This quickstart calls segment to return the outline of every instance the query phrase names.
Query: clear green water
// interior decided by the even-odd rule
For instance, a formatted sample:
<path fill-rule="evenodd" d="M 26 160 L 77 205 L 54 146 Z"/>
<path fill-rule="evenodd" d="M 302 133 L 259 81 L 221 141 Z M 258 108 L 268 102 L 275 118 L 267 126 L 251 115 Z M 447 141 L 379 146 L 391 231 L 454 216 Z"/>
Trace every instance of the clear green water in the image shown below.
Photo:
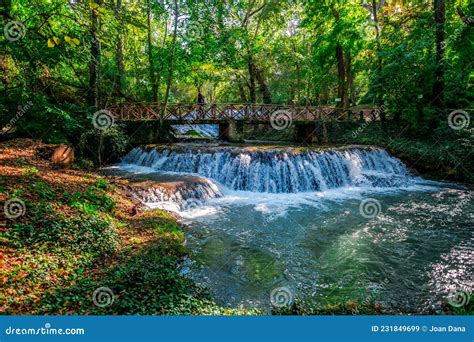
<path fill-rule="evenodd" d="M 388 313 L 404 312 L 429 313 L 444 308 L 453 297 L 447 295 L 462 290 L 467 297 L 473 288 L 474 250 L 474 208 L 472 191 L 453 183 L 436 183 L 412 176 L 401 162 L 382 149 L 354 147 L 303 152 L 290 149 L 252 150 L 229 148 L 194 147 L 133 149 L 116 168 L 132 177 L 141 177 L 163 183 L 163 175 L 183 181 L 187 191 L 174 189 L 175 200 L 168 200 L 151 188 L 136 195 L 152 207 L 163 207 L 176 211 L 187 224 L 187 244 L 193 255 L 182 264 L 182 273 L 210 290 L 215 300 L 223 306 L 244 306 L 270 310 L 272 306 L 289 305 L 298 300 L 301 306 L 322 306 L 353 301 L 378 304 Z M 197 185 L 187 180 L 188 176 L 207 178 Z M 368 200 L 369 206 L 361 207 Z"/>
<path fill-rule="evenodd" d="M 285 303 L 301 300 L 308 305 L 325 305 L 351 300 L 374 302 L 391 311 L 412 312 L 426 312 L 431 309 L 438 309 L 447 304 L 449 291 L 455 289 L 472 289 L 474 262 L 474 208 L 471 191 L 447 184 L 438 187 L 415 186 L 408 190 L 369 192 L 353 189 L 341 189 L 331 193 L 265 195 L 252 193 L 234 192 L 221 199 L 214 200 L 204 206 L 182 213 L 189 227 L 187 243 L 194 254 L 183 268 L 183 273 L 200 284 L 210 289 L 215 300 L 221 305 L 255 307 L 267 310 L 272 307 L 272 292 L 284 287 Z M 373 218 L 364 218 L 359 209 L 361 199 L 374 198 L 381 204 L 381 212 Z"/>

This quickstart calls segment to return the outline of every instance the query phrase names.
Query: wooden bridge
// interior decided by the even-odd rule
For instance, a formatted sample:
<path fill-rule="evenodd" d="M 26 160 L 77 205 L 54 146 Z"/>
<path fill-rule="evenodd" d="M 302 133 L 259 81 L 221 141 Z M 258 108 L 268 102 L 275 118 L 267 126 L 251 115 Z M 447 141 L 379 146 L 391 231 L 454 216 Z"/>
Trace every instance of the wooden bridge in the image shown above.
<path fill-rule="evenodd" d="M 326 135 L 325 123 L 329 121 L 380 120 L 380 113 L 374 108 L 366 108 L 356 112 L 328 106 L 302 106 L 292 105 L 258 104 L 213 103 L 201 104 L 170 103 L 165 106 L 154 103 L 131 103 L 127 104 L 110 106 L 106 108 L 117 121 L 158 121 L 170 124 L 219 124 L 219 139 L 231 141 L 239 141 L 244 129 L 242 124 L 269 124 L 277 130 L 284 129 L 294 126 L 294 140 L 300 142 L 311 143 L 315 141 L 328 140 L 318 136 L 316 127 L 321 124 L 324 128 L 322 136 Z"/>
<path fill-rule="evenodd" d="M 274 120 L 285 120 L 290 121 L 295 124 L 311 122 L 318 120 L 326 121 L 331 120 L 377 119 L 379 114 L 376 109 L 372 108 L 361 110 L 354 112 L 350 110 L 343 110 L 339 108 L 327 106 L 302 106 L 292 105 L 258 104 L 215 103 L 203 104 L 170 103 L 165 106 L 157 103 L 130 103 L 128 104 L 108 106 L 106 110 L 110 111 L 116 120 L 163 120 L 178 124 L 201 123 L 222 123 L 232 121 L 242 121 L 254 123 L 269 123 Z"/>
<path fill-rule="evenodd" d="M 141 130 L 154 127 L 150 134 L 158 139 L 161 134 L 171 131 L 168 125 L 179 124 L 219 124 L 219 138 L 231 141 L 240 141 L 244 135 L 245 128 L 257 124 L 270 124 L 275 130 L 283 130 L 292 126 L 295 141 L 307 143 L 320 142 L 327 142 L 330 128 L 350 127 L 355 124 L 361 126 L 358 122 L 377 121 L 381 120 L 381 110 L 385 107 L 363 106 L 346 109 L 328 106 L 309 106 L 265 104 L 207 103 L 208 104 L 191 103 L 170 103 L 165 106 L 158 103 L 128 103 L 117 105 L 110 105 L 105 108 L 116 121 L 129 121 L 129 125 L 141 125 Z M 455 130 L 463 129 L 469 125 L 469 113 L 473 113 L 473 109 L 446 109 L 448 125 Z M 149 125 L 142 125 L 139 123 L 149 121 Z"/>

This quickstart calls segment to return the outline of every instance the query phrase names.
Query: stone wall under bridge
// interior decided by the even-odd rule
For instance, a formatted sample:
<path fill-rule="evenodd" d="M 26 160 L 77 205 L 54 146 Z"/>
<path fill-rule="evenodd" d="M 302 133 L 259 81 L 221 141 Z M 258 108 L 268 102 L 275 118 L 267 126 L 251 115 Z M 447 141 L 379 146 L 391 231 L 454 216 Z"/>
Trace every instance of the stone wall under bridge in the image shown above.
<path fill-rule="evenodd" d="M 267 123 L 255 123 L 239 121 L 231 121 L 218 123 L 219 129 L 219 139 L 231 142 L 242 142 L 245 140 L 285 142 L 291 142 L 302 145 L 335 143 L 342 144 L 346 144 L 353 143 L 358 136 L 362 134 L 367 130 L 380 129 L 381 121 L 359 121 L 333 121 L 327 122 L 321 121 L 317 121 L 306 123 L 296 123 L 292 124 L 287 127 L 272 127 L 272 125 Z M 140 145 L 175 141 L 174 140 L 171 126 L 173 121 L 163 121 L 153 120 L 145 121 L 125 120 L 120 122 L 132 145 Z M 392 122 L 389 121 L 384 124 L 388 127 L 393 126 Z"/>

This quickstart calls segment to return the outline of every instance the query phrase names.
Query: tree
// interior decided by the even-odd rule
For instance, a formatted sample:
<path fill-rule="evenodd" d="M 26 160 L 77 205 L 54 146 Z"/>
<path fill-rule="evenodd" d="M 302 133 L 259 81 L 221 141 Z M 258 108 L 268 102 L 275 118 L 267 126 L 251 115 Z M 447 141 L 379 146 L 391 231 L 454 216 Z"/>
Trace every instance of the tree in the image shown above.
<path fill-rule="evenodd" d="M 118 96 L 124 96 L 125 71 L 124 60 L 124 54 L 123 37 L 124 29 L 123 31 L 122 8 L 122 0 L 116 0 L 114 8 L 115 17 L 118 22 L 118 27 L 116 39 L 116 69 L 117 69 L 115 81 L 116 89 Z"/>
<path fill-rule="evenodd" d="M 173 74 L 173 67 L 176 47 L 177 31 L 178 24 L 179 14 L 178 0 L 174 0 L 174 7 L 173 5 L 174 13 L 174 21 L 173 36 L 171 46 L 171 51 L 169 59 L 167 81 L 165 94 L 164 99 L 164 108 L 166 108 L 168 101 L 170 91 L 172 82 Z"/>
<path fill-rule="evenodd" d="M 379 18 L 382 13 L 383 16 L 383 7 L 385 4 L 385 0 L 381 0 L 377 2 L 376 0 L 372 0 L 371 5 L 364 3 L 363 6 L 370 11 L 374 24 L 376 46 L 377 66 L 376 81 L 378 85 L 377 98 L 377 105 L 382 109 L 383 101 L 383 77 L 381 76 L 383 64 L 382 63 L 382 57 L 381 36 L 380 32 L 381 28 Z M 384 110 L 380 111 L 382 122 L 385 120 Z"/>
<path fill-rule="evenodd" d="M 337 94 L 339 101 L 336 106 L 347 109 L 348 105 L 347 89 L 348 86 L 346 80 L 346 68 L 344 58 L 344 54 L 343 47 L 338 37 L 336 42 L 335 53 L 337 63 L 338 81 L 338 89 Z M 333 3 L 331 6 L 331 10 L 337 25 L 340 20 L 340 14 L 338 10 Z"/>
<path fill-rule="evenodd" d="M 19 101 L 27 102 L 32 93 L 62 118 L 59 123 L 81 126 L 88 116 L 69 112 L 69 108 L 79 111 L 118 102 L 151 101 L 166 105 L 170 102 L 195 102 L 198 87 L 208 101 L 322 105 L 334 104 L 337 97 L 342 100 L 336 104 L 341 108 L 357 105 L 384 106 L 397 120 L 409 123 L 415 132 L 427 132 L 435 109 L 452 108 L 469 108 L 473 102 L 472 78 L 473 58 L 472 4 L 459 0 L 448 6 L 445 1 L 357 0 L 294 0 L 290 1 L 262 0 L 197 1 L 185 0 L 94 0 L 90 1 L 31 0 L 31 7 L 21 3 L 3 8 L 4 27 L 10 21 L 23 23 L 26 33 L 12 43 L 5 38 L 0 60 L 1 75 L 0 90 L 4 99 L 2 109 L 15 113 Z M 32 119 L 26 122 L 26 115 L 24 124 L 30 131 L 43 132 L 47 130 L 47 120 Z M 35 113 L 39 119 L 44 114 Z M 13 26 L 12 35 L 18 27 Z"/>
<path fill-rule="evenodd" d="M 446 0 L 434 0 L 435 33 L 436 41 L 436 57 L 434 77 L 432 96 L 432 100 L 434 105 L 441 109 L 444 108 L 445 75 L 444 64 L 445 36 L 446 7 Z"/>
<path fill-rule="evenodd" d="M 100 99 L 101 63 L 101 44 L 99 39 L 100 21 L 100 10 L 101 0 L 95 0 L 90 3 L 90 26 L 89 30 L 90 40 L 90 45 L 89 79 L 88 102 L 91 106 L 98 108 Z"/>

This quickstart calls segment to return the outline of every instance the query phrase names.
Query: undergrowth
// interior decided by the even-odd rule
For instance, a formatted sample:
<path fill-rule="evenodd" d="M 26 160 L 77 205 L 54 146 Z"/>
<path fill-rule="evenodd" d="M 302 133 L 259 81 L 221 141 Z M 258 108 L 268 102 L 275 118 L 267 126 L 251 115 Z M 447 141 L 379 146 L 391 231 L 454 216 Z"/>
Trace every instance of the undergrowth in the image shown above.
<path fill-rule="evenodd" d="M 164 211 L 156 210 L 129 216 L 117 213 L 123 206 L 122 199 L 117 203 L 117 190 L 104 179 L 94 177 L 84 180 L 85 186 L 79 191 L 70 189 L 69 184 L 49 184 L 37 168 L 21 163 L 22 171 L 16 181 L 1 189 L 2 199 L 21 199 L 24 204 L 24 214 L 17 218 L 7 220 L 7 224 L 0 237 L 5 249 L 6 260 L 0 274 L 2 282 L 1 311 L 6 314 L 171 314 L 175 315 L 196 314 L 256 314 L 257 310 L 231 309 L 223 308 L 214 303 L 207 292 L 179 274 L 178 266 L 187 253 L 184 243 L 184 233 L 175 219 Z M 108 287 L 114 294 L 110 304 L 103 307 L 94 303 L 93 296 L 96 289 Z"/>

